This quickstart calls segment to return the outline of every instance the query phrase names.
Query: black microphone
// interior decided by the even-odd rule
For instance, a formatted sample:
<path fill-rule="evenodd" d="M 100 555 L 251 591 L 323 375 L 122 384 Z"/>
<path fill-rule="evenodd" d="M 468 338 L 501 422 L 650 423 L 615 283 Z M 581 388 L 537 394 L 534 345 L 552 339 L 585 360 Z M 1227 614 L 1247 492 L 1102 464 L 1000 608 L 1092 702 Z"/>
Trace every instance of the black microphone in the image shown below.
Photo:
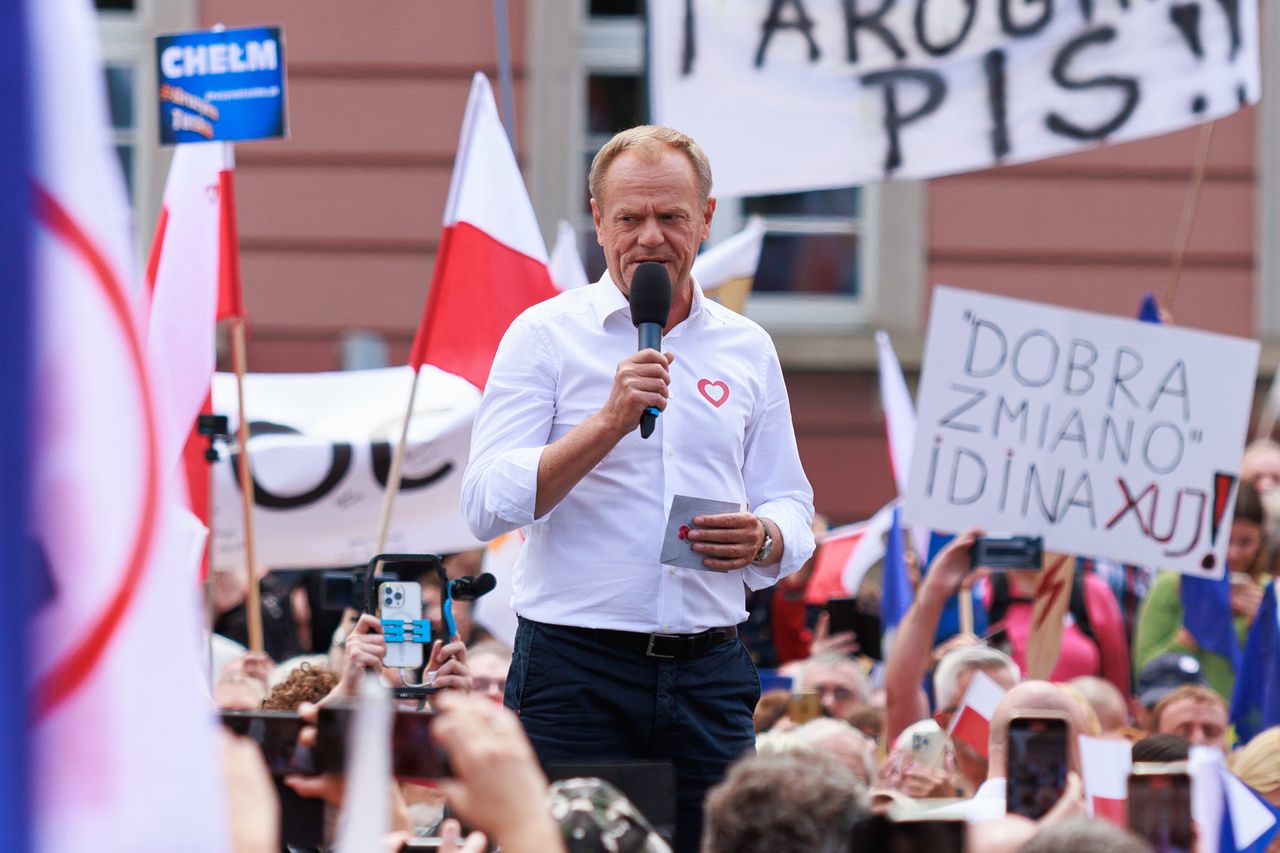
<path fill-rule="evenodd" d="M 492 591 L 497 585 L 496 577 L 490 573 L 483 573 L 478 576 L 459 577 L 450 582 L 450 594 L 453 599 L 459 601 L 475 600 Z"/>
<path fill-rule="evenodd" d="M 667 323 L 671 305 L 672 293 L 670 278 L 664 265 L 657 262 L 645 262 L 638 265 L 632 279 L 630 290 L 630 306 L 632 320 L 638 331 L 638 350 L 651 349 L 661 351 L 662 333 Z M 647 407 L 641 416 L 640 427 L 642 438 L 648 438 L 653 433 L 660 410 L 655 407 Z"/>

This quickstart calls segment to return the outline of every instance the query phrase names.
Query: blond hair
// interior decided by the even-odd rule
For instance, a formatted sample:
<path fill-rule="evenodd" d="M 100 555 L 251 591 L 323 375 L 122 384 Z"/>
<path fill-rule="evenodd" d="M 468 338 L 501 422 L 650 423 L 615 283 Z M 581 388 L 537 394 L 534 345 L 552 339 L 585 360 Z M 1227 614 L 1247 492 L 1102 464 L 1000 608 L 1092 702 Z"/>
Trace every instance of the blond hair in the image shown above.
<path fill-rule="evenodd" d="M 1225 701 L 1218 693 L 1207 687 L 1195 684 L 1188 684 L 1177 688 L 1161 699 L 1155 706 L 1152 712 L 1152 730 L 1159 733 L 1162 716 L 1169 706 L 1185 699 L 1191 699 L 1200 704 L 1214 704 L 1226 711 L 1227 706 Z"/>
<path fill-rule="evenodd" d="M 588 180 L 591 197 L 599 201 L 602 196 L 605 177 L 610 166 L 618 156 L 628 151 L 633 151 L 648 162 L 656 161 L 666 149 L 672 149 L 684 155 L 693 167 L 701 200 L 704 204 L 711 195 L 712 177 L 709 159 L 697 142 L 687 135 L 668 127 L 649 125 L 642 125 L 619 132 L 597 152 L 591 164 Z"/>
<path fill-rule="evenodd" d="M 1268 794 L 1280 788 L 1280 727 L 1272 727 L 1260 733 L 1232 755 L 1229 761 L 1230 768 L 1233 773 L 1252 788 L 1262 794 Z"/>

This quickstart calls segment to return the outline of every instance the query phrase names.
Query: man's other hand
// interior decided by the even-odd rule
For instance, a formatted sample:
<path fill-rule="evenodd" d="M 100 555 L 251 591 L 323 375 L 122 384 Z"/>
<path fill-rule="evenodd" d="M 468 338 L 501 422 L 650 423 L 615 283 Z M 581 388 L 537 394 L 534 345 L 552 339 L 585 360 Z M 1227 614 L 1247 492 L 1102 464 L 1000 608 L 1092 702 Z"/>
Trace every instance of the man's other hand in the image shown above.
<path fill-rule="evenodd" d="M 695 517 L 688 535 L 693 551 L 706 556 L 702 562 L 706 568 L 718 571 L 729 571 L 743 568 L 750 564 L 763 545 L 765 534 L 764 524 L 757 516 L 748 512 L 737 512 Z"/>
<path fill-rule="evenodd" d="M 650 406 L 664 411 L 668 402 L 670 380 L 669 367 L 676 356 L 672 353 L 661 353 L 652 349 L 638 351 L 618 364 L 609 398 L 600 412 L 619 435 L 625 435 L 638 425 L 642 414 Z"/>

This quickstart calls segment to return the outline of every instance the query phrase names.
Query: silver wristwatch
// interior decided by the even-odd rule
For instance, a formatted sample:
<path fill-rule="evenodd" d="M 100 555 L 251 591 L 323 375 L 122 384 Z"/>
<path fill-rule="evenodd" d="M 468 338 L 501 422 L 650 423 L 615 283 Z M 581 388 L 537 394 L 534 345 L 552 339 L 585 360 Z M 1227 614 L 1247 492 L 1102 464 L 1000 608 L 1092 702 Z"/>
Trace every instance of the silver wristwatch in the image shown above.
<path fill-rule="evenodd" d="M 751 561 L 758 564 L 766 562 L 771 555 L 774 545 L 774 540 L 768 527 L 762 523 L 764 530 L 764 538 L 760 548 Z"/>

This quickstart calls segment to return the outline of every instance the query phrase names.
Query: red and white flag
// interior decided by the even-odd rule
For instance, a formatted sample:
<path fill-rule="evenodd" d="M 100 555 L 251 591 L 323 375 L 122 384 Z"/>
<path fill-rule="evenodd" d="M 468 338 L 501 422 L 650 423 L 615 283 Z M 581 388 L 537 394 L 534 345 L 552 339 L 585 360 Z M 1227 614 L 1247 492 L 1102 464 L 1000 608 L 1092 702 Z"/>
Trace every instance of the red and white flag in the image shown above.
<path fill-rule="evenodd" d="M 167 472 L 174 466 L 209 396 L 215 367 L 216 321 L 244 314 L 239 277 L 233 174 L 233 148 L 229 143 L 209 142 L 178 145 L 174 153 L 144 279 L 150 303 L 147 352 L 155 380 L 155 392 L 162 436 L 163 469 Z"/>
<path fill-rule="evenodd" d="M 1128 828 L 1127 802 L 1128 796 L 1128 779 L 1132 764 L 1132 751 L 1130 742 L 1122 740 L 1098 738 L 1081 735 L 1078 739 L 1083 782 L 1090 811 L 1094 817 L 1101 818 L 1123 828 Z"/>
<path fill-rule="evenodd" d="M 881 329 L 875 335 L 878 357 L 879 390 L 884 413 L 890 465 L 899 496 L 906 496 L 917 425 L 915 408 L 899 362 L 894 351 L 888 334 Z M 926 528 L 916 525 L 910 531 L 913 548 L 922 564 L 928 558 L 930 533 Z"/>
<path fill-rule="evenodd" d="M 105 850 L 159 850 L 223 851 L 228 847 L 211 703 L 203 679 L 203 625 L 197 587 L 189 581 L 204 540 L 202 528 L 172 502 L 160 455 L 161 424 L 146 350 L 145 305 L 134 278 L 129 206 L 110 132 L 94 8 L 85 0 L 31 0 L 25 4 L 30 27 L 31 101 L 35 106 L 32 193 L 37 234 L 35 247 L 37 371 L 31 504 L 35 536 L 50 593 L 30 619 L 32 788 L 35 850 L 66 852 L 90 843 Z"/>
<path fill-rule="evenodd" d="M 975 671 L 960 706 L 953 717 L 947 734 L 951 739 L 965 744 L 983 756 L 988 756 L 990 732 L 990 723 L 996 708 L 1006 691 L 982 671 Z"/>
<path fill-rule="evenodd" d="M 884 556 L 886 535 L 892 522 L 893 502 L 880 510 L 870 520 L 830 530 L 822 540 L 809 583 L 806 588 L 806 604 L 825 605 L 830 598 L 856 596 L 864 576 L 871 567 Z"/>
<path fill-rule="evenodd" d="M 510 324 L 526 308 L 558 293 L 548 270 L 548 256 L 519 168 L 501 121 L 488 80 L 482 73 L 475 74 L 466 108 L 446 206 L 442 234 L 424 314 L 416 334 L 408 363 L 415 368 L 429 363 L 484 388 L 497 347 Z"/>

